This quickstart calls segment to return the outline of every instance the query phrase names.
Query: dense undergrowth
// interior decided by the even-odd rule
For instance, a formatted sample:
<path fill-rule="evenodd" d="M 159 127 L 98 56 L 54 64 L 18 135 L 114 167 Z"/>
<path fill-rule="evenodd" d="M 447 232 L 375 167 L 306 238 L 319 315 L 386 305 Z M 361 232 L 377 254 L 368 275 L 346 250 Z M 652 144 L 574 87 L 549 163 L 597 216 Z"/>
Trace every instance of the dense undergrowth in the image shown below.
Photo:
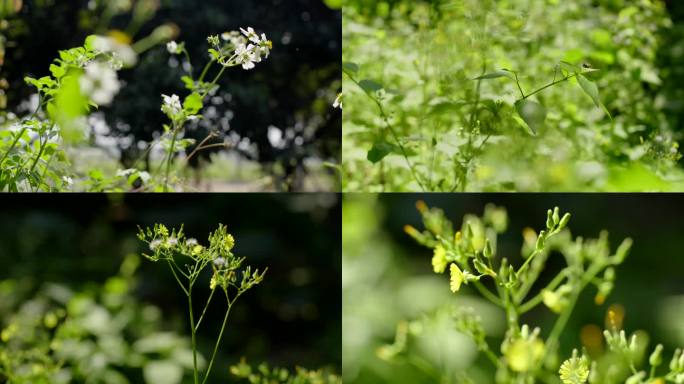
<path fill-rule="evenodd" d="M 347 1 L 343 18 L 344 65 L 343 189 L 349 191 L 515 191 L 580 190 L 676 190 L 684 188 L 684 175 L 677 163 L 680 158 L 676 120 L 670 118 L 672 87 L 667 84 L 670 67 L 660 68 L 658 58 L 668 49 L 663 40 L 673 26 L 662 1 L 583 0 L 570 2 L 547 0 L 501 1 L 447 0 L 430 2 L 380 1 L 369 2 Z"/>

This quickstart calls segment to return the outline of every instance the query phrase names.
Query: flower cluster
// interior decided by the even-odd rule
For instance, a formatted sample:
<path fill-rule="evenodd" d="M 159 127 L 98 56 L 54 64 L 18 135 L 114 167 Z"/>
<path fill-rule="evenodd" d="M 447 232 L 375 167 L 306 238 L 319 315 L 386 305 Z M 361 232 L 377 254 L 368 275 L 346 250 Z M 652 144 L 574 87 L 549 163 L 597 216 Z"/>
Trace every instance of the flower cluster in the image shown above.
<path fill-rule="evenodd" d="M 277 367 L 271 367 L 264 362 L 257 367 L 252 367 L 243 358 L 240 363 L 230 367 L 230 371 L 235 377 L 243 379 L 247 382 L 256 384 L 260 383 L 279 384 L 342 384 L 341 378 L 325 370 L 317 370 L 315 371 L 297 367 L 293 373 L 286 369 Z"/>
<path fill-rule="evenodd" d="M 567 228 L 571 214 L 562 214 L 559 208 L 547 209 L 544 229 L 537 231 L 530 228 L 523 229 L 522 264 L 516 268 L 507 257 L 498 256 L 497 239 L 508 228 L 508 216 L 504 209 L 487 204 L 483 216 L 465 215 L 459 229 L 455 228 L 442 209 L 428 207 L 423 201 L 416 204 L 425 228 L 422 232 L 411 226 L 405 226 L 404 231 L 420 244 L 432 249 L 432 269 L 438 274 L 449 273 L 449 287 L 452 292 L 459 292 L 465 284 L 476 288 L 485 298 L 505 312 L 507 327 L 506 335 L 500 346 L 501 355 L 497 356 L 489 346 L 478 316 L 460 311 L 452 316 L 459 330 L 471 337 L 478 347 L 497 368 L 496 383 L 525 382 L 556 364 L 559 338 L 580 294 L 590 285 L 597 288 L 595 303 L 601 305 L 612 289 L 615 277 L 615 267 L 623 262 L 631 246 L 631 239 L 626 239 L 612 253 L 606 231 L 595 239 L 573 238 Z M 548 336 L 543 337 L 539 329 L 520 323 L 520 316 L 542 304 L 558 315 L 558 320 Z M 576 355 L 564 364 L 559 372 L 564 383 L 582 383 L 590 377 L 589 360 Z M 531 293 L 552 252 L 560 253 L 567 263 L 556 276 L 536 293 Z M 397 349 L 397 342 L 389 347 Z M 402 351 L 407 346 L 403 342 Z"/>
<path fill-rule="evenodd" d="M 137 237 L 148 244 L 151 254 L 142 254 L 152 261 L 167 261 L 177 268 L 176 256 L 191 259 L 195 263 L 186 265 L 187 271 L 180 270 L 192 280 L 196 278 L 203 269 L 210 266 L 213 273 L 208 287 L 213 290 L 220 287 L 225 291 L 230 287 L 234 287 L 239 295 L 263 281 L 265 270 L 261 272 L 257 269 L 253 271 L 250 266 L 245 267 L 242 273 L 242 279 L 238 281 L 238 272 L 246 258 L 235 256 L 232 251 L 236 241 L 223 224 L 219 225 L 218 229 L 209 235 L 209 246 L 202 246 L 195 238 L 186 238 L 182 228 L 170 230 L 162 224 L 155 224 L 152 228 L 140 229 Z"/>
<path fill-rule="evenodd" d="M 248 70 L 252 69 L 264 59 L 269 57 L 272 46 L 272 42 L 268 40 L 265 34 L 258 35 L 251 26 L 246 29 L 240 27 L 240 31 L 234 31 L 223 33 L 220 37 L 216 35 L 208 37 L 208 41 L 212 48 L 208 50 L 211 58 L 217 61 L 224 67 L 230 67 L 240 65 L 243 69 Z"/>
<path fill-rule="evenodd" d="M 86 96 L 96 104 L 101 105 L 110 105 L 121 87 L 116 71 L 112 69 L 110 65 L 102 62 L 92 62 L 87 65 L 83 75 L 79 80 L 80 88 L 82 95 Z"/>

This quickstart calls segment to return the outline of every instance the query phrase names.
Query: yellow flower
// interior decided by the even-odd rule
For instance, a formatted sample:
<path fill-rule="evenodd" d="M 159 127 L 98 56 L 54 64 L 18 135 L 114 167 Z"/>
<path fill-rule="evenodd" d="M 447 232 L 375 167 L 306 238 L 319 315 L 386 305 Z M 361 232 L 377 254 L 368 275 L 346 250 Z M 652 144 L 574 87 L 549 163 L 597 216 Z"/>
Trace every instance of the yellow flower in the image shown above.
<path fill-rule="evenodd" d="M 225 240 L 225 244 L 228 250 L 231 250 L 234 246 L 235 242 L 234 238 L 231 234 L 227 234 Z"/>
<path fill-rule="evenodd" d="M 433 269 L 435 273 L 442 273 L 445 271 L 447 264 L 446 255 L 446 251 L 442 245 L 437 245 L 434 249 L 434 254 L 432 259 L 432 263 Z"/>
<path fill-rule="evenodd" d="M 451 291 L 455 293 L 455 292 L 459 291 L 461 284 L 465 281 L 465 277 L 463 273 L 456 264 L 452 263 L 450 266 L 450 287 Z"/>
<path fill-rule="evenodd" d="M 538 362 L 544 355 L 545 348 L 543 342 L 535 338 L 531 339 L 519 339 L 513 342 L 506 350 L 505 355 L 509 366 L 513 371 L 520 372 L 526 372 L 535 367 Z"/>
<path fill-rule="evenodd" d="M 582 384 L 587 382 L 590 372 L 588 362 L 585 357 L 578 357 L 577 349 L 573 351 L 573 356 L 562 364 L 559 370 L 560 377 L 563 384 Z"/>

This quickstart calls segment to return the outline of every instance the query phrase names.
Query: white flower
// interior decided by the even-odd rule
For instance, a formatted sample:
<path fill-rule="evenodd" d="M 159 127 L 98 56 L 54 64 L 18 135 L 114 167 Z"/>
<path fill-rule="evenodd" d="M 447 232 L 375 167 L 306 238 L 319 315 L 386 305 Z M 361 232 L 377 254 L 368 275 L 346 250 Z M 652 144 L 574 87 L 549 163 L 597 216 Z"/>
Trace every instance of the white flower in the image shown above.
<path fill-rule="evenodd" d="M 116 177 L 127 177 L 131 175 L 135 172 L 136 172 L 136 169 L 129 169 L 123 170 L 119 169 L 116 173 Z"/>
<path fill-rule="evenodd" d="M 79 79 L 81 93 L 98 105 L 110 105 L 114 97 L 120 90 L 120 84 L 116 72 L 105 63 L 97 62 L 92 62 L 85 67 L 85 74 Z"/>
<path fill-rule="evenodd" d="M 172 54 L 177 54 L 181 53 L 181 47 L 178 43 L 174 41 L 169 41 L 166 46 L 169 53 Z"/>
<path fill-rule="evenodd" d="M 213 262 L 215 266 L 220 267 L 225 265 L 226 264 L 226 260 L 222 257 L 217 257 Z"/>
<path fill-rule="evenodd" d="M 150 250 L 154 251 L 156 249 L 162 244 L 162 241 L 158 239 L 155 239 L 149 243 Z"/>
<path fill-rule="evenodd" d="M 67 176 L 63 176 L 62 179 L 63 183 L 68 187 L 71 187 L 69 186 L 73 185 L 73 180 L 72 178 Z"/>
<path fill-rule="evenodd" d="M 339 108 L 341 110 L 343 109 L 342 102 L 343 93 L 339 93 L 336 98 L 333 104 L 334 109 L 335 108 Z"/>
<path fill-rule="evenodd" d="M 173 120 L 177 118 L 182 112 L 182 107 L 181 102 L 179 96 L 175 95 L 171 95 L 173 96 L 162 95 L 163 100 L 163 104 L 161 108 L 162 112 L 164 112 L 169 118 Z"/>
<path fill-rule="evenodd" d="M 242 65 L 243 69 L 248 70 L 255 68 L 255 47 L 252 43 L 248 45 L 242 44 L 237 47 L 235 51 L 236 63 Z"/>
<path fill-rule="evenodd" d="M 249 27 L 245 30 L 244 28 L 240 28 L 240 30 L 247 39 L 256 44 L 259 44 L 260 42 L 259 36 L 257 35 L 255 31 L 252 27 Z"/>
<path fill-rule="evenodd" d="M 144 171 L 140 172 L 139 171 L 138 175 L 143 183 L 147 183 L 151 178 L 151 176 L 148 172 Z"/>
<path fill-rule="evenodd" d="M 186 241 L 186 245 L 191 246 L 197 245 L 198 243 L 198 241 L 194 238 L 188 238 Z"/>
<path fill-rule="evenodd" d="M 172 237 L 171 237 L 167 239 L 166 246 L 168 247 L 172 247 L 178 244 L 178 240 L 176 238 Z"/>
<path fill-rule="evenodd" d="M 102 53 L 110 53 L 114 59 L 119 60 L 121 64 L 130 67 L 136 64 L 137 60 L 137 55 L 130 45 L 120 43 L 111 37 L 99 36 L 95 36 L 92 44 L 95 51 Z"/>

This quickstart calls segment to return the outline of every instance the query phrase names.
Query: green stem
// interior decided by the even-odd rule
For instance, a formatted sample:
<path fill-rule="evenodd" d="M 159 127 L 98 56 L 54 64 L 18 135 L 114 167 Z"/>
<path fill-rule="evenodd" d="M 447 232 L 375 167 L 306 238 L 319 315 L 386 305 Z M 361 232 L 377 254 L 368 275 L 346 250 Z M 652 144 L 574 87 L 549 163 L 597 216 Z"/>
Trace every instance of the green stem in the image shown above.
<path fill-rule="evenodd" d="M 168 150 L 166 165 L 165 175 L 164 180 L 164 192 L 168 192 L 168 187 L 169 177 L 173 156 L 175 152 L 175 144 L 177 140 L 180 129 L 174 125 L 173 134 L 170 148 Z"/>
<path fill-rule="evenodd" d="M 171 262 L 170 262 L 167 260 L 168 265 L 171 270 L 174 277 L 179 285 L 182 289 L 186 296 L 189 296 L 190 292 L 189 294 L 188 288 L 187 290 L 184 285 L 179 278 L 174 267 Z"/>
<path fill-rule="evenodd" d="M 199 327 L 202 321 L 210 303 L 214 294 L 215 290 L 214 288 L 211 292 L 209 297 L 200 317 L 197 322 L 196 326 L 195 327 L 196 330 L 200 328 Z"/>
<path fill-rule="evenodd" d="M 402 155 L 405 160 L 414 179 L 418 184 L 423 192 L 427 191 L 426 190 L 423 184 L 418 177 L 413 164 L 409 159 L 405 148 L 399 139 L 398 135 L 394 129 L 394 127 L 390 124 L 389 119 L 381 103 L 374 97 L 360 86 L 359 82 L 350 74 L 345 71 L 344 73 L 360 88 L 364 91 L 364 92 L 377 106 L 380 112 L 382 119 L 397 145 L 400 149 Z"/>
<path fill-rule="evenodd" d="M 219 336 L 215 344 L 208 367 L 203 380 L 202 379 L 202 384 L 206 382 L 209 377 L 218 349 L 220 343 L 222 339 L 230 312 L 233 304 L 237 299 L 240 295 L 240 293 L 237 294 L 232 301 L 229 299 L 227 291 L 224 290 L 226 297 L 228 305 L 222 324 L 219 334 Z"/>
<path fill-rule="evenodd" d="M 526 95 L 523 94 L 522 100 L 526 99 L 548 88 L 557 84 L 568 80 L 578 75 L 578 73 L 574 73 L 574 74 L 567 76 L 566 76 L 561 79 L 552 81 L 553 82 L 549 83 Z M 516 78 L 517 80 L 517 76 L 516 74 Z"/>
<path fill-rule="evenodd" d="M 527 312 L 533 308 L 537 305 L 544 299 L 542 294 L 544 290 L 553 290 L 563 281 L 566 276 L 565 270 L 564 270 L 559 274 L 543 289 L 536 295 L 531 299 L 523 304 L 519 308 L 519 313 L 522 314 Z"/>
<path fill-rule="evenodd" d="M 503 307 L 503 305 L 499 297 L 498 297 L 494 294 L 488 289 L 480 282 L 478 281 L 474 281 L 473 284 L 478 291 L 486 298 L 494 304 L 498 306 Z"/>
<path fill-rule="evenodd" d="M 199 384 L 199 373 L 197 363 L 197 353 L 196 332 L 194 319 L 192 299 L 192 284 L 190 284 L 188 291 L 188 299 L 189 315 L 191 330 L 191 338 L 193 354 L 193 365 L 194 383 Z"/>

